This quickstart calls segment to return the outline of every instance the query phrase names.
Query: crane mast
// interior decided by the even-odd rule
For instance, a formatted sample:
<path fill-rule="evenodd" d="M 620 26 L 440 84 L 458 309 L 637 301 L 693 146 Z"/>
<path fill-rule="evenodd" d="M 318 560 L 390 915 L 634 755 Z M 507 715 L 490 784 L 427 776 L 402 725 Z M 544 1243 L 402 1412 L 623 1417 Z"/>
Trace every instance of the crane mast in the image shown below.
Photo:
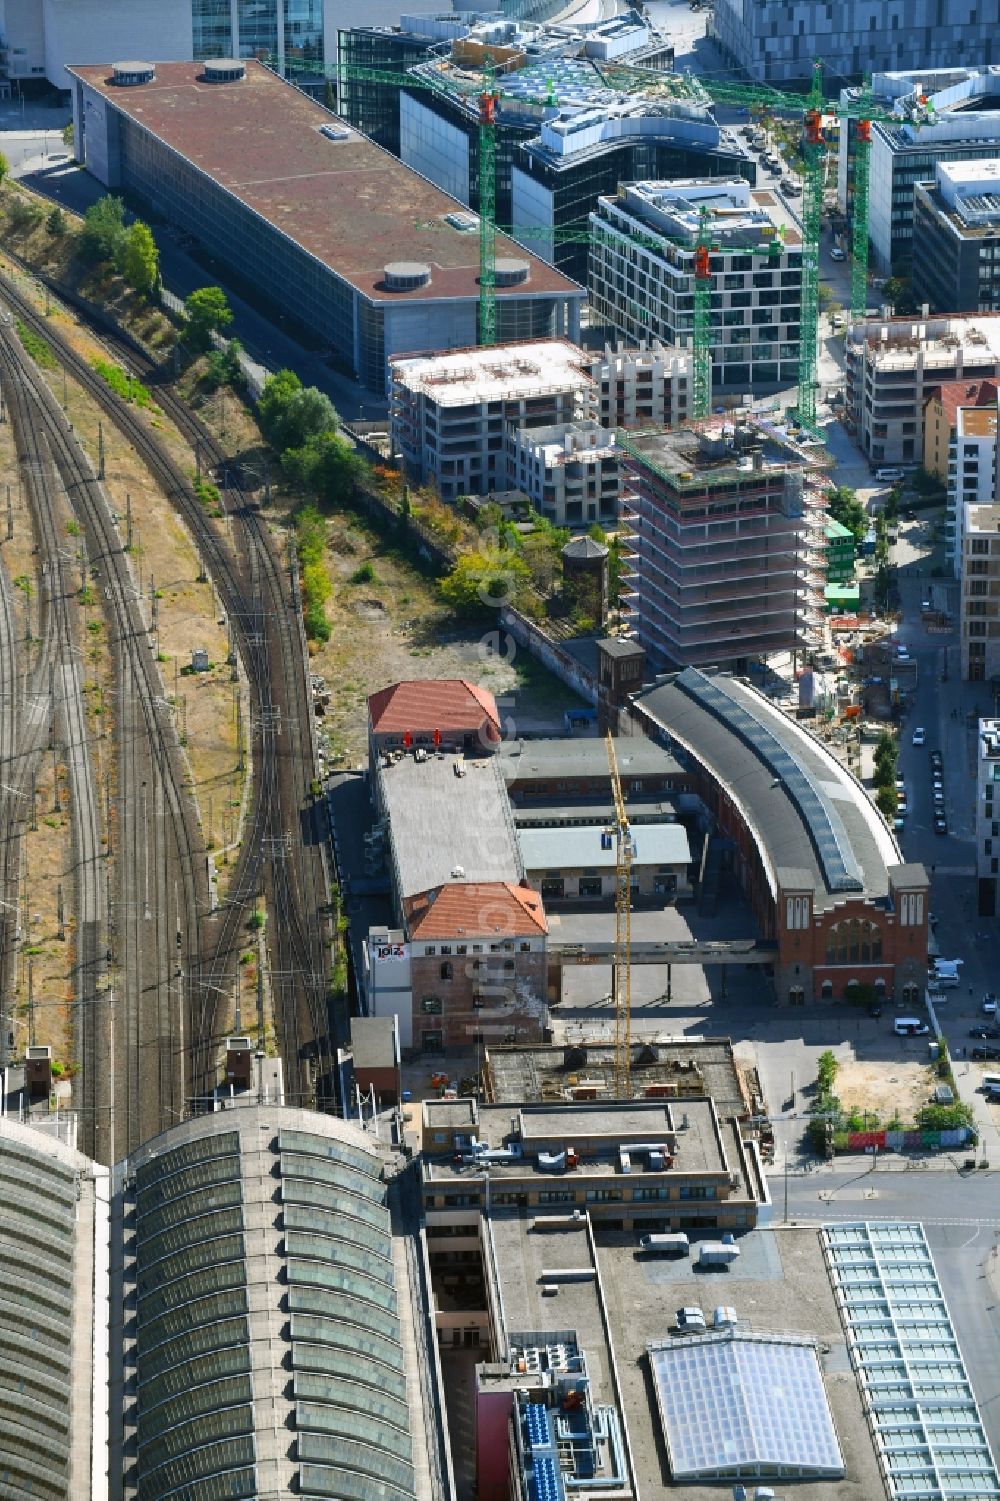
<path fill-rule="evenodd" d="M 622 790 L 613 737 L 610 732 L 605 736 L 615 812 L 614 833 L 616 854 L 616 937 L 612 984 L 615 1015 L 614 1080 L 616 1098 L 632 1099 L 631 1060 L 631 876 L 634 848 Z"/>

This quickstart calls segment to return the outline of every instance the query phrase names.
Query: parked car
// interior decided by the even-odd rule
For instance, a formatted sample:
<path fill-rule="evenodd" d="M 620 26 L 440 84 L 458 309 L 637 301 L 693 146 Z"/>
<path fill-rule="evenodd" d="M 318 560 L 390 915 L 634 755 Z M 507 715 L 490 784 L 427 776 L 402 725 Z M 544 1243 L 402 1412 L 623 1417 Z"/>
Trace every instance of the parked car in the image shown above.
<path fill-rule="evenodd" d="M 840 247 L 834 247 L 830 253 L 831 260 L 838 262 L 842 262 L 846 260 L 846 252 Z"/>
<path fill-rule="evenodd" d="M 934 815 L 934 832 L 939 835 L 947 835 L 948 831 L 948 826 L 946 818 L 943 811 L 936 811 Z"/>
<path fill-rule="evenodd" d="M 998 1010 L 998 1003 L 996 995 L 992 993 L 986 993 L 983 998 L 982 1005 L 982 1009 L 985 1014 L 992 1015 L 996 1015 Z"/>
<path fill-rule="evenodd" d="M 978 1040 L 987 1041 L 1000 1039 L 1000 1031 L 994 1028 L 980 1025 L 970 1029 L 968 1033 L 968 1037 Z"/>
<path fill-rule="evenodd" d="M 868 1015 L 873 1018 L 879 1018 L 882 1014 L 882 1005 L 876 1002 L 870 1005 L 868 1009 Z"/>
<path fill-rule="evenodd" d="M 914 747 L 923 747 L 926 743 L 926 730 L 922 727 L 915 727 L 912 733 L 911 742 Z"/>
<path fill-rule="evenodd" d="M 978 1047 L 971 1048 L 971 1058 L 975 1061 L 996 1061 L 1000 1060 L 1000 1047 L 993 1047 L 986 1045 Z"/>
<path fill-rule="evenodd" d="M 940 750 L 932 750 L 930 753 L 930 762 L 932 770 L 940 773 L 943 772 L 943 759 Z"/>

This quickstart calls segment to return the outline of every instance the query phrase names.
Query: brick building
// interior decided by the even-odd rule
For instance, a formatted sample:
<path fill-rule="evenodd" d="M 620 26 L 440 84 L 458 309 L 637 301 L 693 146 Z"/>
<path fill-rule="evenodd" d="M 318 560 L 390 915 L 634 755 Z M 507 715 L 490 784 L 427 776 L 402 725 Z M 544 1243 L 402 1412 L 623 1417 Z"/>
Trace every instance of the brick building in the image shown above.
<path fill-rule="evenodd" d="M 537 1036 L 545 1002 L 547 977 L 546 942 L 548 927 L 540 895 L 529 887 L 506 882 L 454 883 L 419 894 L 406 903 L 406 921 L 409 934 L 414 1040 L 425 1051 L 466 1049 L 478 1040 Z"/>
<path fill-rule="evenodd" d="M 368 702 L 369 744 L 370 758 L 387 751 L 413 747 L 480 754 L 492 752 L 500 743 L 500 721 L 495 699 L 489 690 L 464 680 L 414 680 L 393 684 L 370 696 Z"/>
<path fill-rule="evenodd" d="M 843 998 L 853 985 L 869 986 L 877 994 L 913 1002 L 924 993 L 927 970 L 927 876 L 923 866 L 904 862 L 892 833 L 864 790 L 825 747 L 744 682 L 724 674 L 709 675 L 690 668 L 640 696 L 629 706 L 633 722 L 686 753 L 724 863 L 753 911 L 762 939 L 775 944 L 774 984 L 779 1004 Z"/>

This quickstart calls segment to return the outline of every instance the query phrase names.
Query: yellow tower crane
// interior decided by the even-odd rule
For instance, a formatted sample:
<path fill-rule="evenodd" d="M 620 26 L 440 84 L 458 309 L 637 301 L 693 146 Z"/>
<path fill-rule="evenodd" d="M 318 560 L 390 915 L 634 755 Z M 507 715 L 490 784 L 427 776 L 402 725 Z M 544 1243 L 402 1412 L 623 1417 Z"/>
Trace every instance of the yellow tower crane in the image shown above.
<path fill-rule="evenodd" d="M 623 797 L 613 737 L 610 732 L 605 736 L 615 810 L 614 833 L 616 852 L 616 937 L 612 984 L 615 1013 L 615 1050 L 614 1059 L 615 1091 L 617 1098 L 632 1099 L 631 1062 L 631 874 L 634 849 L 630 827 Z"/>

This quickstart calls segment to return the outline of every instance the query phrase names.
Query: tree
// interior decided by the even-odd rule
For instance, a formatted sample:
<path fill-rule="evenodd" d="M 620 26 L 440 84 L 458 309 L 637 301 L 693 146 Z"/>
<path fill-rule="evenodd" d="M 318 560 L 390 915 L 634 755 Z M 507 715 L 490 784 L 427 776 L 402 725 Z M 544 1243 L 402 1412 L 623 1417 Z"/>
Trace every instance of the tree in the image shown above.
<path fill-rule="evenodd" d="M 449 607 L 460 614 L 475 614 L 513 602 L 518 592 L 529 580 L 529 570 L 523 559 L 511 550 L 497 547 L 484 547 L 462 554 L 456 561 L 452 569 L 440 582 L 439 587 L 442 598 Z"/>
<path fill-rule="evenodd" d="M 66 234 L 66 218 L 61 208 L 57 205 L 52 210 L 46 220 L 46 228 L 48 233 L 54 237 L 60 238 Z"/>
<path fill-rule="evenodd" d="M 817 1089 L 822 1096 L 832 1093 L 839 1068 L 839 1064 L 832 1050 L 826 1049 L 817 1060 Z"/>
<path fill-rule="evenodd" d="M 880 786 L 877 791 L 876 798 L 876 805 L 886 818 L 890 820 L 895 817 L 898 804 L 898 797 L 896 788 L 894 784 Z"/>
<path fill-rule="evenodd" d="M 75 136 L 74 125 L 71 120 L 62 130 L 62 139 L 64 144 L 68 150 L 73 149 Z"/>
<path fill-rule="evenodd" d="M 350 500 L 365 464 L 348 442 L 333 432 L 325 432 L 297 448 L 287 449 L 281 455 L 282 467 L 291 482 L 327 505 L 334 505 Z"/>
<path fill-rule="evenodd" d="M 326 434 L 335 434 L 339 426 L 339 417 L 328 397 L 316 387 L 301 387 L 289 395 L 283 410 L 274 416 L 272 441 L 279 451 L 300 447 Z"/>
<path fill-rule="evenodd" d="M 87 209 L 84 216 L 84 225 L 81 237 L 81 252 L 84 258 L 93 262 L 116 261 L 123 252 L 127 236 L 124 220 L 125 208 L 122 198 L 111 195 L 105 195 Z"/>
<path fill-rule="evenodd" d="M 159 278 L 158 250 L 152 232 L 144 222 L 136 221 L 127 232 L 123 255 L 123 274 L 129 285 L 142 295 L 147 295 L 156 288 Z"/>
<path fill-rule="evenodd" d="M 332 81 L 328 78 L 326 82 L 324 94 L 324 103 L 326 108 L 331 112 L 335 112 L 336 108 L 336 101 Z"/>
<path fill-rule="evenodd" d="M 209 286 L 193 291 L 185 300 L 185 310 L 187 317 L 185 336 L 190 345 L 196 350 L 203 351 L 210 347 L 212 333 L 224 329 L 233 321 L 233 314 L 223 290 L 217 286 Z"/>
<path fill-rule="evenodd" d="M 862 541 L 868 529 L 868 519 L 864 509 L 853 490 L 845 486 L 839 486 L 831 493 L 828 506 L 830 516 L 853 532 L 856 544 Z"/>
<path fill-rule="evenodd" d="M 282 369 L 267 378 L 258 401 L 256 413 L 261 430 L 272 446 L 278 449 L 289 446 L 279 443 L 278 439 L 286 410 L 293 395 L 302 389 L 302 384 L 297 374 L 289 369 Z"/>
<path fill-rule="evenodd" d="M 9 162 L 7 157 L 0 151 L 0 186 L 9 172 Z"/>

